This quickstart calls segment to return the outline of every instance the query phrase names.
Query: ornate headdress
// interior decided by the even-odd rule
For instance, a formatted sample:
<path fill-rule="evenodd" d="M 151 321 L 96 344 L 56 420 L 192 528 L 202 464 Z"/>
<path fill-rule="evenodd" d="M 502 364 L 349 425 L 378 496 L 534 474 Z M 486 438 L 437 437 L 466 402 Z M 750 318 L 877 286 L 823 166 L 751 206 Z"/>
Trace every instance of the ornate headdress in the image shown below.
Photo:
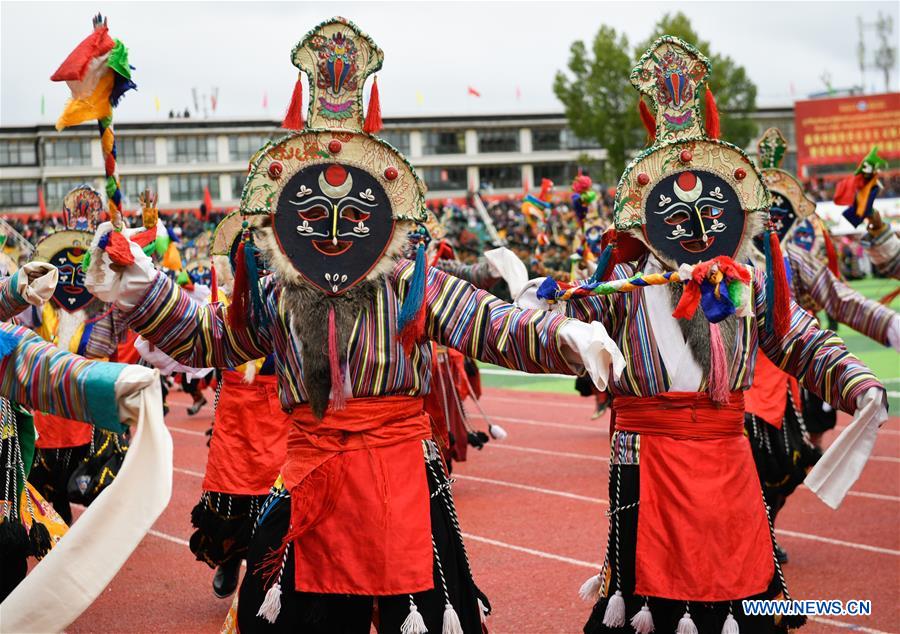
<path fill-rule="evenodd" d="M 707 110 L 705 126 L 701 123 L 700 92 L 707 79 L 710 67 L 708 60 L 694 48 L 676 37 L 664 36 L 656 41 L 631 72 L 631 82 L 655 110 L 655 120 L 642 103 L 642 116 L 654 143 L 629 164 L 618 184 L 615 203 L 615 227 L 618 232 L 630 231 L 642 239 L 659 259 L 673 269 L 682 264 L 695 264 L 723 256 L 734 258 L 745 248 L 754 232 L 747 229 L 756 214 L 763 216 L 771 201 L 761 176 L 745 153 L 740 148 L 718 139 L 718 116 L 711 94 L 707 91 Z"/>
<path fill-rule="evenodd" d="M 816 206 L 815 201 L 804 192 L 803 186 L 795 176 L 781 168 L 788 142 L 777 128 L 769 128 L 763 134 L 758 143 L 758 160 L 765 183 L 769 190 L 772 198 L 772 204 L 769 210 L 771 229 L 775 232 L 782 243 L 789 239 L 797 225 L 815 213 Z M 755 242 L 759 249 L 763 251 L 762 236 L 758 235 Z"/>

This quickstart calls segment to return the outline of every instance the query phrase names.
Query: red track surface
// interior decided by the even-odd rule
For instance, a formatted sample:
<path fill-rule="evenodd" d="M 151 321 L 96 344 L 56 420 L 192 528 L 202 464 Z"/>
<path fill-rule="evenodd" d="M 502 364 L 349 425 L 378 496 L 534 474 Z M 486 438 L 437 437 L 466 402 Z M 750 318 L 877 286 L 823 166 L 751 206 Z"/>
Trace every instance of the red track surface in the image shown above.
<path fill-rule="evenodd" d="M 482 402 L 486 411 L 511 434 L 505 442 L 492 442 L 481 452 L 471 451 L 469 461 L 456 467 L 454 494 L 477 581 L 495 607 L 488 624 L 494 633 L 579 632 L 590 608 L 576 596 L 582 581 L 597 571 L 606 539 L 607 477 L 606 448 L 608 417 L 590 421 L 591 403 L 574 395 L 536 394 L 489 389 Z M 794 495 L 778 520 L 779 539 L 792 558 L 784 571 L 795 599 L 872 599 L 872 617 L 837 617 L 812 621 L 803 632 L 898 632 L 900 623 L 900 417 L 886 423 L 871 460 L 856 486 L 839 511 L 833 512 L 803 488 Z M 168 508 L 103 595 L 68 631 L 73 632 L 217 632 L 230 603 L 215 599 L 211 591 L 212 570 L 193 558 L 186 545 L 191 532 L 189 513 L 198 498 L 206 457 L 205 435 L 212 414 L 208 407 L 194 418 L 186 415 L 187 396 L 173 393 L 168 423 L 175 442 L 174 495 Z"/>

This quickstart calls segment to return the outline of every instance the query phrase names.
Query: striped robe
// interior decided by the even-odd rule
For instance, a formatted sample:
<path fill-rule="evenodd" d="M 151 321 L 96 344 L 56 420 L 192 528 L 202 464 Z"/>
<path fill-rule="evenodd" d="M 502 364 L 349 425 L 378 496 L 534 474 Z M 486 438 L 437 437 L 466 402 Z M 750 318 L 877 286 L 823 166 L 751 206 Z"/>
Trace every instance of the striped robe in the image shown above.
<path fill-rule="evenodd" d="M 30 306 L 17 290 L 17 282 L 19 273 L 18 271 L 12 275 L 0 280 L 0 321 L 5 321 L 9 320 Z"/>

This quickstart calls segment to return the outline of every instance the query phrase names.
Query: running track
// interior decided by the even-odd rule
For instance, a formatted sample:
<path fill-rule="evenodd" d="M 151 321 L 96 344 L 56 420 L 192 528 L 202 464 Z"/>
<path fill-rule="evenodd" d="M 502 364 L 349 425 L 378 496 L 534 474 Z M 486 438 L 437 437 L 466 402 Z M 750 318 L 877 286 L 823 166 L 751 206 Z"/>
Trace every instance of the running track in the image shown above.
<path fill-rule="evenodd" d="M 494 633 L 579 632 L 590 608 L 576 596 L 582 581 L 597 571 L 606 539 L 607 477 L 607 417 L 591 421 L 591 400 L 573 396 L 489 389 L 482 402 L 487 413 L 511 434 L 505 442 L 492 441 L 482 452 L 470 451 L 469 460 L 456 468 L 454 493 L 476 578 L 495 606 L 489 625 Z M 811 622 L 803 632 L 900 632 L 900 417 L 888 421 L 875 446 L 874 457 L 842 507 L 834 513 L 802 487 L 792 498 L 778 520 L 778 537 L 792 559 L 784 570 L 793 596 L 805 599 L 872 599 L 872 617 L 832 617 Z M 68 632 L 217 632 L 229 603 L 215 599 L 210 590 L 212 570 L 194 560 L 186 545 L 191 532 L 189 514 L 199 495 L 206 456 L 205 435 L 212 413 L 208 407 L 194 418 L 186 416 L 187 395 L 173 393 L 170 398 L 172 411 L 167 420 L 176 445 L 173 501 L 97 603 L 69 628 Z"/>

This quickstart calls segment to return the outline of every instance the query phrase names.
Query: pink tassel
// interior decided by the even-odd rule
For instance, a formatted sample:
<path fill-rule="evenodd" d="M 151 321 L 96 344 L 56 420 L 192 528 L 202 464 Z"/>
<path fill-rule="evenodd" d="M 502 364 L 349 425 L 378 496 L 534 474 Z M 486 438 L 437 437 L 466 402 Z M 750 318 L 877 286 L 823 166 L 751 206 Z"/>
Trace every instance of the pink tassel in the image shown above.
<path fill-rule="evenodd" d="M 724 345 L 718 324 L 710 323 L 710 343 L 711 347 L 710 370 L 708 389 L 711 399 L 716 402 L 723 403 L 728 401 L 730 392 L 728 367 Z"/>
<path fill-rule="evenodd" d="M 343 379 L 340 360 L 338 350 L 338 341 L 336 329 L 335 316 L 335 312 L 333 307 L 329 307 L 328 320 L 328 352 L 332 387 L 331 394 L 331 407 L 335 410 L 342 410 L 346 405 L 346 401 L 343 388 Z"/>

